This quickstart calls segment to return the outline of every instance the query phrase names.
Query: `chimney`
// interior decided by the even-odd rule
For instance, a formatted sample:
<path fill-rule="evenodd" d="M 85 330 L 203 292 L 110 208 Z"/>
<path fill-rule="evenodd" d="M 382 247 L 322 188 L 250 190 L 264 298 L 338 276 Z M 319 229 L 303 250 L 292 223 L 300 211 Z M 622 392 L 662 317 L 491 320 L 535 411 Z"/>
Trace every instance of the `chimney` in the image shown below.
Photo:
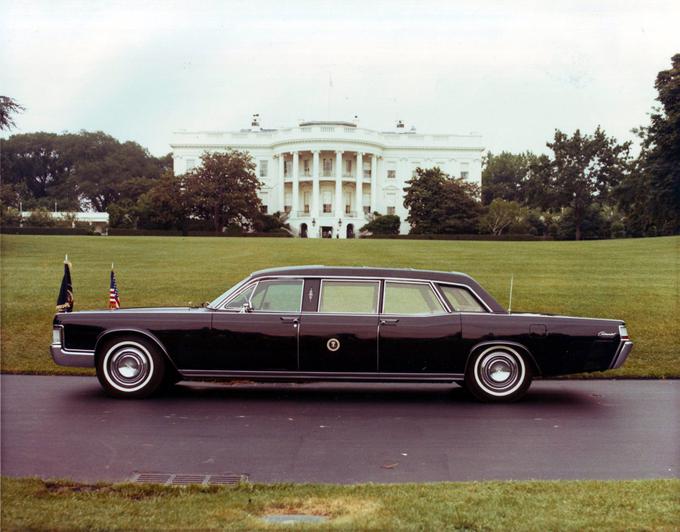
<path fill-rule="evenodd" d="M 257 131 L 261 130 L 260 123 L 260 117 L 259 113 L 252 115 L 251 127 L 251 131 Z"/>

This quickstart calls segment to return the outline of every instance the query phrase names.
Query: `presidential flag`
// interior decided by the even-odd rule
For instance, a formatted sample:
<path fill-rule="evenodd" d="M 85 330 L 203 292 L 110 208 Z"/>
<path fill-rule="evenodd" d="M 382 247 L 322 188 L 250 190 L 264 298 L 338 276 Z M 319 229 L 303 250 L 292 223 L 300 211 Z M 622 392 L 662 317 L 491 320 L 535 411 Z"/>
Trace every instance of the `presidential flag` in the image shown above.
<path fill-rule="evenodd" d="M 120 302 L 118 290 L 114 271 L 112 263 L 112 267 L 110 275 L 109 305 L 109 309 L 120 309 Z"/>
<path fill-rule="evenodd" d="M 71 265 L 68 261 L 68 256 L 66 256 L 64 262 L 64 272 L 58 297 L 56 305 L 56 312 L 73 312 L 74 304 L 73 292 L 70 269 Z"/>

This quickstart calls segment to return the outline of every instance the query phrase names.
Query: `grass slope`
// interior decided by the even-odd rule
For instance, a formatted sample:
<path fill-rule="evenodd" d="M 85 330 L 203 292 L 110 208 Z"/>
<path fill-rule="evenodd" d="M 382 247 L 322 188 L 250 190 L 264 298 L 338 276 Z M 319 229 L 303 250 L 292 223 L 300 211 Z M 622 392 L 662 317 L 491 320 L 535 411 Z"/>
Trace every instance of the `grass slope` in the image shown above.
<path fill-rule="evenodd" d="M 331 240 L 230 238 L 23 236 L 2 235 L 0 242 L 2 258 L 1 288 L 2 368 L 3 372 L 84 373 L 54 366 L 48 353 L 53 312 L 62 272 L 61 263 L 66 252 L 72 262 L 76 310 L 107 308 L 110 263 L 114 261 L 123 306 L 196 305 L 211 299 L 254 270 L 275 266 L 306 264 L 390 266 L 463 271 L 478 279 L 502 304 L 507 304 L 510 273 L 514 274 L 513 309 L 518 310 L 625 319 L 636 346 L 625 367 L 607 375 L 616 376 L 680 377 L 679 280 L 680 237 L 582 242 L 483 242 L 455 241 Z"/>
<path fill-rule="evenodd" d="M 328 485 L 242 485 L 234 487 L 165 487 L 149 485 L 107 484 L 88 485 L 65 482 L 4 478 L 2 482 L 2 507 L 1 522 L 3 530 L 227 529 L 232 530 L 499 530 L 676 530 L 680 519 L 680 480 L 609 481 L 560 481 L 488 482 L 336 486 Z M 325 515 L 329 520 L 322 525 L 270 525 L 261 520 L 266 514 L 300 514 Z"/>

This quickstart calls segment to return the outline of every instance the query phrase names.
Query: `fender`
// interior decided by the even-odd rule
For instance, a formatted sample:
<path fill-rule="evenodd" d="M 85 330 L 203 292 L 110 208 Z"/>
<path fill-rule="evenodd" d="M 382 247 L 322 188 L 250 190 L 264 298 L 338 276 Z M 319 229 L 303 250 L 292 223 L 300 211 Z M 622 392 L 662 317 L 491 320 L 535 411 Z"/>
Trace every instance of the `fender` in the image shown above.
<path fill-rule="evenodd" d="M 499 339 L 499 340 L 484 341 L 476 344 L 472 347 L 466 359 L 465 368 L 465 373 L 467 373 L 468 366 L 471 358 L 474 353 L 481 348 L 488 346 L 492 346 L 496 345 L 501 346 L 506 345 L 520 349 L 525 354 L 526 354 L 532 363 L 538 375 L 541 375 L 542 372 L 540 367 L 531 353 L 525 346 L 517 342 L 513 341 Z"/>
<path fill-rule="evenodd" d="M 133 328 L 121 328 L 117 329 L 108 329 L 98 335 L 95 345 L 95 356 L 98 351 L 98 347 L 104 339 L 112 334 L 120 333 L 135 334 L 143 336 L 147 338 L 157 345 L 157 346 L 162 352 L 173 368 L 177 371 L 178 369 L 164 346 L 158 338 L 150 332 L 146 330 Z"/>

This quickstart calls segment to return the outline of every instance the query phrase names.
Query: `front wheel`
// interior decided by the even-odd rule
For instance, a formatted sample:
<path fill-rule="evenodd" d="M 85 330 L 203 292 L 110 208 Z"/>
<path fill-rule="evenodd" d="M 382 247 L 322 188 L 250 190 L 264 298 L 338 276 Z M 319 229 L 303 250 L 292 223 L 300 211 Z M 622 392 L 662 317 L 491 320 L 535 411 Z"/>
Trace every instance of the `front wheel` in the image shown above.
<path fill-rule="evenodd" d="M 465 383 L 467 388 L 479 400 L 487 402 L 506 402 L 518 400 L 525 394 L 531 384 L 533 375 L 531 365 L 522 353 L 514 347 L 503 345 L 497 345 L 481 350 L 472 356 L 465 375 Z"/>
<path fill-rule="evenodd" d="M 147 340 L 137 337 L 115 338 L 103 345 L 97 358 L 96 371 L 100 384 L 109 395 L 119 398 L 142 398 L 150 396 L 158 389 L 164 380 L 165 372 L 165 360 L 156 346 Z"/>

